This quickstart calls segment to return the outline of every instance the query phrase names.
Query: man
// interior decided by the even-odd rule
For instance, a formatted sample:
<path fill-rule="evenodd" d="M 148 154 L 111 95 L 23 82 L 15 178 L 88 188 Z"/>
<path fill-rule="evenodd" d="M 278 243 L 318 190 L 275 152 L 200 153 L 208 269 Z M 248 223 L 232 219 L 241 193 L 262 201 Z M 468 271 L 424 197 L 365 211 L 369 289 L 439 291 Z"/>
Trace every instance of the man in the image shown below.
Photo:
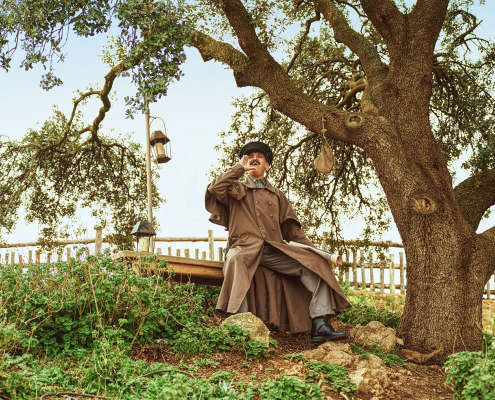
<path fill-rule="evenodd" d="M 269 146 L 261 142 L 252 142 L 245 145 L 239 153 L 240 162 L 210 183 L 206 193 L 206 209 L 212 213 L 210 221 L 227 227 L 230 232 L 224 268 L 224 281 L 216 308 L 229 314 L 251 311 L 265 322 L 274 324 L 283 330 L 288 327 L 292 333 L 310 330 L 313 342 L 344 339 L 348 333 L 336 331 L 326 320 L 326 315 L 334 315 L 351 306 L 346 299 L 326 259 L 305 248 L 293 246 L 283 243 L 292 241 L 314 247 L 301 230 L 300 224 L 286 196 L 266 180 L 265 175 L 273 159 L 273 153 Z M 244 181 L 238 181 L 247 171 L 248 175 Z"/>

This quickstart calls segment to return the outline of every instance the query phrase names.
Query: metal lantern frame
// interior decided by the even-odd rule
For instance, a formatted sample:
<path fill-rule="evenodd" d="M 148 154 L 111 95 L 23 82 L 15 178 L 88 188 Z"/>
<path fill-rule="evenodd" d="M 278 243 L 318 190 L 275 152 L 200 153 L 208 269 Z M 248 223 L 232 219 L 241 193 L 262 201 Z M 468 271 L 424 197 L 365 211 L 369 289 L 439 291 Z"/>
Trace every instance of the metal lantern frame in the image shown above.
<path fill-rule="evenodd" d="M 164 128 L 164 133 L 160 130 L 155 130 L 150 136 L 150 148 L 152 149 L 154 161 L 156 164 L 160 164 L 169 162 L 172 158 L 171 147 L 170 139 L 168 138 L 165 124 L 162 118 L 158 117 L 150 117 L 154 120 L 150 124 L 156 119 L 160 119 L 162 121 Z"/>
<path fill-rule="evenodd" d="M 139 252 L 139 238 L 144 237 L 148 237 L 148 253 L 154 253 L 154 240 L 153 245 L 150 250 L 150 245 L 152 237 L 156 236 L 156 232 L 152 225 L 149 221 L 138 221 L 133 228 L 130 235 L 136 236 L 136 240 L 137 246 L 136 251 Z"/>

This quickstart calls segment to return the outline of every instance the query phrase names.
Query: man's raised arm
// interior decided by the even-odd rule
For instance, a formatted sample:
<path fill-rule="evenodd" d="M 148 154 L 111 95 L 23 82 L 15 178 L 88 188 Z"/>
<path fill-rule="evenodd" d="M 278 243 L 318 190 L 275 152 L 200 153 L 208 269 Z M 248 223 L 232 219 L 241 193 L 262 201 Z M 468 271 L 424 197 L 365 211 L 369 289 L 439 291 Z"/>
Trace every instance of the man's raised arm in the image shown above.
<path fill-rule="evenodd" d="M 247 165 L 248 156 L 244 156 L 238 164 L 223 173 L 211 182 L 207 190 L 220 202 L 226 206 L 228 203 L 228 195 L 238 199 L 244 195 L 242 185 L 234 185 L 234 182 L 238 180 L 244 173 L 256 169 Z"/>

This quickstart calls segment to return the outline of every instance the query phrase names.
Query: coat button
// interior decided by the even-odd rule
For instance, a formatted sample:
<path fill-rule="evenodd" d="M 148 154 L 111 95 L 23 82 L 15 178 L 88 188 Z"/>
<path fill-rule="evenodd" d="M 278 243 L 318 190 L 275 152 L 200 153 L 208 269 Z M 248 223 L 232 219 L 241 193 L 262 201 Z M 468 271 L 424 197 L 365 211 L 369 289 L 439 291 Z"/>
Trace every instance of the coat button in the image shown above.
<path fill-rule="evenodd" d="M 270 218 L 273 218 L 273 214 L 270 214 Z"/>
<path fill-rule="evenodd" d="M 263 228 L 264 227 L 260 226 L 260 230 L 263 230 Z"/>
<path fill-rule="evenodd" d="M 241 235 L 241 234 L 239 234 L 238 236 L 240 239 Z"/>
<path fill-rule="evenodd" d="M 253 192 L 256 192 L 256 190 L 253 190 Z"/>
<path fill-rule="evenodd" d="M 256 204 L 260 203 L 258 202 L 260 201 L 255 201 Z"/>
<path fill-rule="evenodd" d="M 272 231 L 275 231 L 277 229 L 273 228 L 272 227 Z"/>
<path fill-rule="evenodd" d="M 259 217 L 260 215 L 260 213 L 255 214 Z"/>
<path fill-rule="evenodd" d="M 272 205 L 272 202 L 268 202 L 269 205 Z"/>

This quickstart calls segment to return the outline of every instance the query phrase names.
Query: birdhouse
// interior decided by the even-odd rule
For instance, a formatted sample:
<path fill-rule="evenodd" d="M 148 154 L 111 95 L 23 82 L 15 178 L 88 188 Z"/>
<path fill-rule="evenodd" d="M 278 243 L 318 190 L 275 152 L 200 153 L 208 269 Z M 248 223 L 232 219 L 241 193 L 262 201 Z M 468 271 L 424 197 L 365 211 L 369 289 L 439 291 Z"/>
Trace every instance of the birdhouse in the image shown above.
<path fill-rule="evenodd" d="M 166 163 L 171 160 L 171 149 L 170 140 L 165 133 L 159 130 L 152 132 L 150 139 L 150 145 L 154 150 L 155 158 L 155 162 L 160 163 Z"/>

